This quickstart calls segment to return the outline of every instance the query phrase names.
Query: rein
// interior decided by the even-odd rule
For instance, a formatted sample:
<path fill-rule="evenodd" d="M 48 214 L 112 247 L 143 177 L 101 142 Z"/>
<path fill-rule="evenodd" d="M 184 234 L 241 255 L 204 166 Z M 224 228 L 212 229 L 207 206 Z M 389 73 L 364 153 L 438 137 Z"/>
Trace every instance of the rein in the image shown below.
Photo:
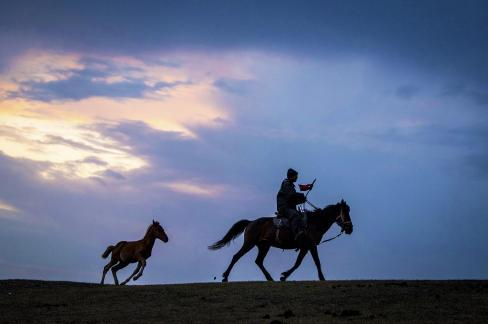
<path fill-rule="evenodd" d="M 343 234 L 345 230 L 342 228 L 340 233 L 333 237 L 328 239 L 326 239 L 322 241 L 317 245 L 319 245 L 323 243 L 331 241 L 337 238 Z M 336 222 L 338 218 L 340 218 L 342 222 L 342 224 L 349 223 L 345 221 L 344 218 L 343 213 L 341 208 L 341 212 L 336 218 Z M 309 203 L 311 206 L 317 209 L 313 204 Z"/>
<path fill-rule="evenodd" d="M 332 238 L 323 240 L 323 241 L 318 244 L 320 244 L 330 241 L 331 241 L 337 238 L 343 234 L 344 230 L 341 230 L 341 232 L 339 234 Z"/>

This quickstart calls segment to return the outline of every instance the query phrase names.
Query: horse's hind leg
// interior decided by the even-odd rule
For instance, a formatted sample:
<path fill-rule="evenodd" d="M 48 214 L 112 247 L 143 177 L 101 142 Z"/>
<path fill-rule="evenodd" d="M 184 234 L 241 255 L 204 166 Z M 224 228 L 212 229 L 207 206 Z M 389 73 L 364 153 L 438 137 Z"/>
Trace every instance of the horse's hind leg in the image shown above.
<path fill-rule="evenodd" d="M 115 285 L 119 285 L 119 283 L 116 274 L 117 271 L 127 266 L 129 264 L 127 263 L 120 262 L 111 269 L 113 276 L 115 284 Z"/>
<path fill-rule="evenodd" d="M 263 263 L 266 256 L 270 248 L 270 246 L 266 244 L 259 244 L 258 247 L 259 250 L 258 255 L 255 261 L 255 262 L 261 270 L 268 281 L 273 281 L 273 279 L 266 269 L 265 268 Z"/>
<path fill-rule="evenodd" d="M 246 240 L 245 240 L 243 245 L 239 251 L 233 256 L 232 260 L 227 269 L 223 274 L 223 277 L 222 282 L 226 282 L 228 281 L 228 277 L 235 263 L 244 255 L 252 249 L 255 245 L 254 243 L 251 243 Z"/>
<path fill-rule="evenodd" d="M 101 285 L 105 284 L 104 283 L 104 280 L 107 272 L 109 271 L 111 267 L 118 263 L 118 261 L 113 259 L 106 265 L 105 266 L 103 270 L 103 273 L 101 281 Z"/>

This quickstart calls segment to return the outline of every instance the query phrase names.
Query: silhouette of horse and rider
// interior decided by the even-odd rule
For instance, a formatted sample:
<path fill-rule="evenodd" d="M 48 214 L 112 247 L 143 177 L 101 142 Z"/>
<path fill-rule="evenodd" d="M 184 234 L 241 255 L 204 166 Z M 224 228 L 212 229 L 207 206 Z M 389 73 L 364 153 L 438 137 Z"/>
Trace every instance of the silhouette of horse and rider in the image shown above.
<path fill-rule="evenodd" d="M 319 280 L 325 280 L 318 255 L 317 246 L 321 243 L 329 240 L 322 241 L 322 237 L 335 222 L 341 229 L 340 236 L 343 232 L 350 235 L 353 231 L 353 226 L 350 216 L 350 208 L 346 202 L 342 200 L 336 204 L 320 208 L 314 207 L 313 211 L 297 209 L 297 205 L 307 203 L 307 195 L 295 191 L 295 183 L 298 178 L 298 172 L 293 169 L 289 169 L 277 195 L 277 217 L 264 217 L 253 220 L 240 220 L 233 225 L 222 239 L 209 246 L 210 250 L 217 250 L 227 245 L 240 234 L 244 233 L 244 241 L 242 247 L 233 257 L 228 267 L 222 275 L 222 282 L 227 282 L 231 271 L 237 261 L 254 247 L 258 247 L 258 255 L 255 261 L 268 281 L 274 280 L 264 266 L 264 260 L 271 247 L 283 249 L 295 249 L 299 252 L 295 264 L 289 269 L 281 274 L 280 280 L 285 281 L 300 265 L 306 254 L 310 252 L 317 268 Z M 120 284 L 124 285 L 131 279 L 136 280 L 142 276 L 147 260 L 150 257 L 156 238 L 168 243 L 168 237 L 160 224 L 153 220 L 143 239 L 131 242 L 123 241 L 119 242 L 114 246 L 110 245 L 102 255 L 105 259 L 112 253 L 111 261 L 104 267 L 101 284 L 103 284 L 107 272 L 111 269 L 115 284 L 119 285 L 116 272 L 132 263 L 138 263 L 136 268 L 129 278 Z M 299 185 L 301 191 L 311 192 L 315 181 L 310 184 Z"/>

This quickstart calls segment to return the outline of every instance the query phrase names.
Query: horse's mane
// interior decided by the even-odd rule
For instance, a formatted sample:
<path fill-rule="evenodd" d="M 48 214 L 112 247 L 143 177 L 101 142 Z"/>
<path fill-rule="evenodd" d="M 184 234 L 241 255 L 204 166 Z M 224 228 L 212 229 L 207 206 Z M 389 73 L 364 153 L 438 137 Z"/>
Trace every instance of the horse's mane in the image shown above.
<path fill-rule="evenodd" d="M 156 223 L 151 223 L 148 227 L 146 231 L 145 236 L 148 235 L 149 232 L 152 226 L 156 225 L 160 225 L 159 224 L 158 222 L 154 222 Z"/>
<path fill-rule="evenodd" d="M 332 209 L 337 207 L 337 206 L 336 204 L 333 204 L 326 206 L 323 210 L 327 212 L 330 212 L 331 210 Z"/>
<path fill-rule="evenodd" d="M 321 208 L 314 210 L 305 210 L 307 213 L 313 216 L 319 216 L 322 214 L 328 214 L 332 212 L 335 207 L 336 209 L 337 205 L 335 204 L 331 204 L 322 209 L 323 208 Z"/>

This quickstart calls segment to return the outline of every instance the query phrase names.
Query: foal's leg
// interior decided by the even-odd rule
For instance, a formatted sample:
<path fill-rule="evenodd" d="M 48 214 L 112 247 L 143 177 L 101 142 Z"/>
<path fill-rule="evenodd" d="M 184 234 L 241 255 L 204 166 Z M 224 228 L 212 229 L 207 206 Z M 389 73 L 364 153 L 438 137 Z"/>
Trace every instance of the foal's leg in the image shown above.
<path fill-rule="evenodd" d="M 111 269 L 114 279 L 115 285 L 119 285 L 119 283 L 116 274 L 117 271 L 127 266 L 130 263 L 125 263 L 121 261 L 121 262 L 116 265 Z"/>
<path fill-rule="evenodd" d="M 135 281 L 143 275 L 143 272 L 145 268 L 146 264 L 146 260 L 144 259 L 141 260 L 142 267 L 139 273 L 135 276 L 133 280 Z"/>
<path fill-rule="evenodd" d="M 265 244 L 261 244 L 257 246 L 259 250 L 258 255 L 255 261 L 255 262 L 261 270 L 268 281 L 273 281 L 273 279 L 266 269 L 265 268 L 263 263 L 266 256 L 270 248 L 270 245 Z"/>
<path fill-rule="evenodd" d="M 118 261 L 113 259 L 106 265 L 105 266 L 103 270 L 103 273 L 101 281 L 101 285 L 105 284 L 104 283 L 104 280 L 107 272 L 108 272 L 111 267 L 118 263 Z"/>
<path fill-rule="evenodd" d="M 313 246 L 312 248 L 311 246 L 310 252 L 312 256 L 318 272 L 319 280 L 324 281 L 325 279 L 325 278 L 322 272 L 321 267 L 320 261 L 317 249 L 317 246 Z"/>
<path fill-rule="evenodd" d="M 135 276 L 139 271 L 142 265 L 142 264 L 141 260 L 139 260 L 136 268 L 132 274 L 124 281 L 121 284 L 121 285 L 125 285 L 128 281 L 129 282 L 131 278 Z"/>
<path fill-rule="evenodd" d="M 223 274 L 223 277 L 222 282 L 226 282 L 228 281 L 228 277 L 235 263 L 244 255 L 252 249 L 255 245 L 254 243 L 249 242 L 245 240 L 243 245 L 239 251 L 233 256 L 232 260 L 227 269 Z"/>
<path fill-rule="evenodd" d="M 286 271 L 281 274 L 282 275 L 280 279 L 281 281 L 285 281 L 300 265 L 303 259 L 307 253 L 308 251 L 308 249 L 302 248 L 299 253 L 295 263 L 293 267 Z"/>

